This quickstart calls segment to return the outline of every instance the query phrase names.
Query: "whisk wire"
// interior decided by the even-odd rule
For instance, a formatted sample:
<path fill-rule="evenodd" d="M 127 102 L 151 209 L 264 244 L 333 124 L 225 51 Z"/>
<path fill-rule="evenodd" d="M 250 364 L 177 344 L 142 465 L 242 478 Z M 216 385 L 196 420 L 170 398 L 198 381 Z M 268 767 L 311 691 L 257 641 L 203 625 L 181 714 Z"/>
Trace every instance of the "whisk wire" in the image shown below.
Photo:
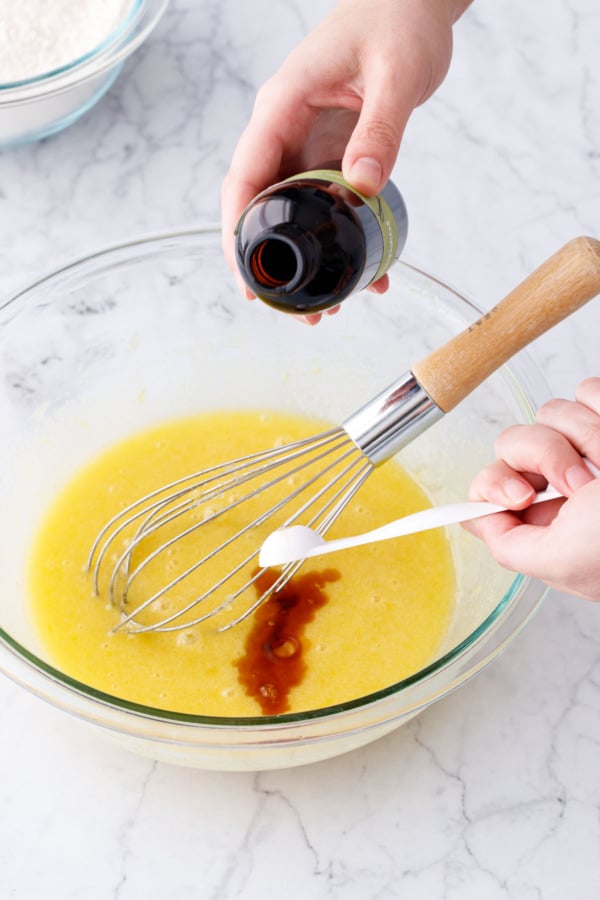
<path fill-rule="evenodd" d="M 368 476 L 374 465 L 342 428 L 334 428 L 313 437 L 239 457 L 228 464 L 220 463 L 176 480 L 149 493 L 116 514 L 102 529 L 91 548 L 88 563 L 96 593 L 100 593 L 101 575 L 118 540 L 127 544 L 112 561 L 108 579 L 108 595 L 111 603 L 121 610 L 121 618 L 112 631 L 126 630 L 134 633 L 175 631 L 195 626 L 233 607 L 257 582 L 265 569 L 255 570 L 239 585 L 239 577 L 259 556 L 258 546 L 224 573 L 190 599 L 183 599 L 174 610 L 166 608 L 161 618 L 146 621 L 145 611 L 157 612 L 156 605 L 219 554 L 270 519 L 278 519 L 286 508 L 292 511 L 278 527 L 286 527 L 307 516 L 308 524 L 323 534 L 329 529 Z M 241 506 L 276 488 L 289 481 L 293 489 L 256 515 L 252 515 L 218 545 L 201 555 L 132 609 L 127 607 L 133 602 L 133 587 L 145 570 L 182 541 L 189 539 L 200 529 L 213 524 L 222 517 L 237 513 Z M 216 622 L 218 631 L 227 630 L 247 618 L 271 595 L 285 587 L 302 563 L 292 563 L 284 568 L 270 587 L 223 624 Z M 190 523 L 185 518 L 204 506 L 204 516 Z M 204 603 L 213 597 L 218 601 L 204 611 Z M 177 533 L 170 533 L 180 519 L 183 526 Z M 190 617 L 194 609 L 203 606 L 200 615 Z M 302 473 L 300 484 L 293 484 Z M 246 493 L 239 493 L 246 486 L 250 487 Z M 314 491 L 304 500 L 307 491 Z"/>
<path fill-rule="evenodd" d="M 338 468 L 345 459 L 350 460 L 337 476 L 344 479 L 361 462 L 359 474 L 353 474 L 351 480 L 340 487 L 314 515 L 309 523 L 315 524 L 346 491 L 347 496 L 320 526 L 322 530 L 327 530 L 367 476 L 372 466 L 364 457 L 357 456 L 356 448 L 351 446 L 343 454 L 323 467 L 284 498 L 247 523 L 239 530 L 141 603 L 132 613 L 124 615 L 116 630 L 133 623 L 138 631 L 159 631 L 177 630 L 181 625 L 169 627 L 170 623 L 185 616 L 190 610 L 214 594 L 258 556 L 257 548 L 203 593 L 161 620 L 159 624 L 144 625 L 135 621 L 140 613 L 162 597 L 236 540 L 282 510 L 287 505 L 310 488 L 332 469 Z M 135 570 L 126 577 L 121 594 L 120 608 L 125 612 L 125 600 L 133 582 L 146 565 L 168 548 L 201 527 L 301 470 L 304 464 L 275 478 L 245 496 L 234 501 L 171 538 L 146 556 Z M 111 580 L 111 589 L 118 579 L 119 572 L 141 541 L 172 517 L 163 516 L 147 529 L 143 523 L 131 544 L 117 562 Z M 193 620 L 185 622 L 185 627 L 191 627 L 215 615 L 231 604 L 255 583 L 259 576 L 259 572 L 208 612 Z M 284 522 L 284 526 L 291 524 L 312 507 L 332 488 L 327 484 L 314 494 Z M 286 569 L 267 593 L 271 593 L 281 589 L 299 568 L 299 564 L 293 564 Z M 236 624 L 248 615 L 265 599 L 261 598 L 231 624 Z M 311 462 L 319 461 L 328 454 L 319 453 Z M 111 590 L 111 595 L 116 606 L 116 598 Z M 158 515 L 156 509 L 152 516 Z"/>
<path fill-rule="evenodd" d="M 329 511 L 328 515 L 316 529 L 320 534 L 325 534 L 341 514 L 347 504 L 359 489 L 369 475 L 373 465 L 366 460 L 366 464 L 358 475 L 354 477 L 349 486 L 340 490 L 343 495 L 337 504 Z M 255 612 L 255 611 L 270 595 L 275 594 L 285 586 L 302 565 L 302 561 L 290 563 L 283 570 L 281 576 L 270 589 L 265 592 L 239 615 L 217 629 L 220 632 L 228 630 L 239 624 Z M 323 511 L 327 509 L 327 504 L 311 521 L 310 527 L 315 525 Z M 299 516 L 292 518 L 285 524 L 292 524 Z M 204 619 L 210 617 L 210 612 L 201 618 Z"/>
<path fill-rule="evenodd" d="M 94 591 L 98 593 L 98 572 L 105 556 L 117 536 L 138 519 L 154 509 L 169 505 L 180 497 L 199 490 L 208 484 L 226 476 L 228 480 L 218 484 L 215 491 L 227 486 L 231 488 L 259 475 L 270 468 L 283 465 L 304 453 L 308 445 L 314 451 L 333 442 L 330 452 L 348 438 L 340 428 L 333 428 L 317 436 L 314 440 L 310 438 L 301 439 L 290 444 L 266 449 L 257 453 L 239 457 L 229 463 L 219 463 L 202 470 L 175 480 L 148 493 L 118 512 L 106 522 L 95 538 L 87 560 L 87 569 L 91 570 L 93 565 Z M 232 475 L 245 469 L 247 473 L 243 478 L 233 479 Z M 162 495 L 162 499 L 154 500 Z"/>
<path fill-rule="evenodd" d="M 232 488 L 229 481 L 228 483 L 210 491 L 184 504 L 177 505 L 169 513 L 157 518 L 158 511 L 169 504 L 169 499 L 164 500 L 141 525 L 133 539 L 116 563 L 111 580 L 109 591 L 110 597 L 114 601 L 114 588 L 120 572 L 140 543 L 165 525 L 198 506 L 216 499 Z M 291 478 L 307 466 L 303 463 L 277 476 L 244 496 L 232 499 L 231 502 L 199 521 L 194 523 L 159 546 L 142 559 L 138 566 L 125 581 L 123 592 L 127 592 L 136 576 L 162 553 L 200 528 L 249 501 L 283 481 Z M 315 475 L 276 504 L 257 517 L 223 543 L 218 549 L 222 550 L 243 534 L 258 526 L 310 487 L 325 474 L 356 450 L 352 447 L 339 459 L 326 466 Z M 202 564 L 215 555 L 215 550 L 195 563 L 178 580 L 193 572 Z M 311 463 L 319 462 L 331 452 L 326 451 L 313 456 Z M 168 585 L 151 599 L 157 599 L 173 585 Z M 244 483 L 249 479 L 245 478 L 239 480 L 236 484 Z M 314 497 L 312 502 L 321 496 L 322 490 Z M 288 459 L 296 458 L 289 455 Z"/>

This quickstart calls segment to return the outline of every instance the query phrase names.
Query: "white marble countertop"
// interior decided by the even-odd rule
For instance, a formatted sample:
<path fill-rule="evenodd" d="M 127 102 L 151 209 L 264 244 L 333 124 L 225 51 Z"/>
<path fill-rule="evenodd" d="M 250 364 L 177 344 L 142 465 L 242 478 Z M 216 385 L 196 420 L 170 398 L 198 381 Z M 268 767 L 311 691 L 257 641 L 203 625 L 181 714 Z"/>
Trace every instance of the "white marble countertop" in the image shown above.
<path fill-rule="evenodd" d="M 340 758 L 293 770 L 247 774 L 201 772 L 155 764 L 104 743 L 96 734 L 1 678 L 0 897 L 7 900 L 151 900 L 197 898 L 384 898 L 480 900 L 589 900 L 600 896 L 600 608 L 552 593 L 532 623 L 502 657 L 466 686 L 386 738 Z M 432 272 L 488 307 L 564 241 L 578 234 L 600 235 L 600 16 L 597 0 L 476 1 L 456 28 L 453 68 L 437 95 L 413 115 L 394 174 L 409 207 L 412 228 L 404 258 Z M 49 140 L 0 153 L 0 277 L 4 294 L 81 253 L 138 234 L 218 220 L 220 180 L 258 87 L 332 0 L 175 0 L 147 46 L 130 61 L 106 98 L 77 124 Z M 568 396 L 582 377 L 599 372 L 600 302 L 594 303 L 535 344 L 531 352 L 541 365 L 554 393 Z"/>

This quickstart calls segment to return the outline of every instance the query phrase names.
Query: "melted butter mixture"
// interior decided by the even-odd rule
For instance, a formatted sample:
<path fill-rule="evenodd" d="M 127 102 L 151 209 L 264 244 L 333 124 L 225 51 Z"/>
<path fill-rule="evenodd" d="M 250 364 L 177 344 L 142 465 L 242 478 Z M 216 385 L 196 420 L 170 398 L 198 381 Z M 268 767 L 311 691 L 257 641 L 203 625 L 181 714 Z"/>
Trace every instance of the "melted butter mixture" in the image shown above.
<path fill-rule="evenodd" d="M 324 423 L 279 413 L 220 412 L 168 422 L 115 445 L 73 477 L 45 515 L 33 547 L 29 575 L 32 616 L 41 641 L 53 665 L 87 685 L 129 701 L 173 711 L 220 716 L 250 716 L 313 709 L 346 701 L 386 687 L 431 663 L 448 627 L 456 589 L 449 541 L 439 530 L 363 547 L 305 563 L 288 587 L 233 629 L 219 633 L 214 629 L 248 606 L 272 584 L 278 572 L 266 571 L 232 606 L 206 622 L 170 633 L 111 633 L 122 614 L 107 598 L 111 570 L 133 532 L 125 530 L 115 538 L 100 572 L 100 596 L 95 596 L 86 563 L 96 535 L 113 514 L 148 492 L 202 468 L 321 432 Z M 196 530 L 147 564 L 131 585 L 125 610 L 130 611 L 240 527 L 248 504 L 252 518 L 292 491 L 300 476 L 292 475 L 276 485 L 271 492 Z M 331 537 L 365 531 L 430 504 L 420 488 L 395 461 L 375 470 L 330 532 Z M 254 529 L 150 606 L 138 618 L 143 624 L 175 613 L 258 548 L 280 520 L 274 519 Z M 215 512 L 217 504 L 164 526 L 133 554 L 133 570 L 165 538 Z M 226 599 L 236 586 L 228 583 L 226 592 L 202 602 L 203 611 Z M 239 585 L 256 574 L 255 558 L 240 575 Z M 226 499 L 237 499 L 233 489 Z M 199 606 L 186 617 L 198 615 Z"/>

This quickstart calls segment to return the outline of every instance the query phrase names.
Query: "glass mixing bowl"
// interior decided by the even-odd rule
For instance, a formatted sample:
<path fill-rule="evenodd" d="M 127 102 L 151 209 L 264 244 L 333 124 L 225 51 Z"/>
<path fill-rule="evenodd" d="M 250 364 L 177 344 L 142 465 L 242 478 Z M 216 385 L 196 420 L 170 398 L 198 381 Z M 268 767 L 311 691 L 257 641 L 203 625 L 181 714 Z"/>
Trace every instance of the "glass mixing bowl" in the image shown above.
<path fill-rule="evenodd" d="M 415 363 L 479 316 L 479 308 L 439 281 L 401 262 L 392 269 L 390 290 L 383 298 L 367 293 L 347 300 L 340 313 L 311 328 L 258 302 L 243 301 L 222 258 L 217 228 L 169 234 L 122 244 L 71 264 L 25 289 L 0 308 L 0 418 L 4 434 L 0 447 L 0 669 L 9 677 L 66 712 L 94 726 L 132 750 L 163 761 L 210 769 L 257 770 L 304 764 L 351 750 L 392 730 L 469 679 L 497 656 L 528 621 L 544 595 L 543 585 L 497 567 L 482 544 L 459 527 L 449 530 L 457 573 L 457 603 L 453 623 L 436 660 L 413 676 L 371 695 L 328 708 L 269 717 L 225 718 L 181 714 L 139 706 L 100 692 L 65 675 L 48 659 L 29 621 L 24 572 L 32 536 L 48 504 L 76 469 L 113 442 L 160 420 L 218 408 L 277 408 L 339 422 Z M 491 458 L 494 438 L 507 423 L 530 421 L 548 392 L 539 372 L 528 356 L 521 353 L 452 412 L 401 452 L 402 462 L 437 504 L 465 499 L 472 475 Z"/>
<path fill-rule="evenodd" d="M 112 33 L 93 50 L 59 69 L 17 82 L 0 84 L 0 148 L 46 137 L 70 125 L 91 109 L 113 84 L 127 58 L 143 44 L 165 11 L 168 0 L 132 0 L 130 12 Z"/>

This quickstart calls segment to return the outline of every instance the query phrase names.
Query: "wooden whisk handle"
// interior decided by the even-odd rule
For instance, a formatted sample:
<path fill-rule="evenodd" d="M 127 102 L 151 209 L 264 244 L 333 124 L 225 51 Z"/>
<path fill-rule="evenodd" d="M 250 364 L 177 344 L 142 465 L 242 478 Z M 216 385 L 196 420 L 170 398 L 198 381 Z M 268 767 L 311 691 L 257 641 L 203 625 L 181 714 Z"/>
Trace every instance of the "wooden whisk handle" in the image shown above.
<path fill-rule="evenodd" d="M 587 237 L 579 237 L 570 241 L 540 266 L 498 304 L 468 328 L 414 366 L 412 371 L 418 382 L 443 412 L 451 410 L 491 374 L 525 346 L 577 310 L 600 292 L 600 241 Z"/>

